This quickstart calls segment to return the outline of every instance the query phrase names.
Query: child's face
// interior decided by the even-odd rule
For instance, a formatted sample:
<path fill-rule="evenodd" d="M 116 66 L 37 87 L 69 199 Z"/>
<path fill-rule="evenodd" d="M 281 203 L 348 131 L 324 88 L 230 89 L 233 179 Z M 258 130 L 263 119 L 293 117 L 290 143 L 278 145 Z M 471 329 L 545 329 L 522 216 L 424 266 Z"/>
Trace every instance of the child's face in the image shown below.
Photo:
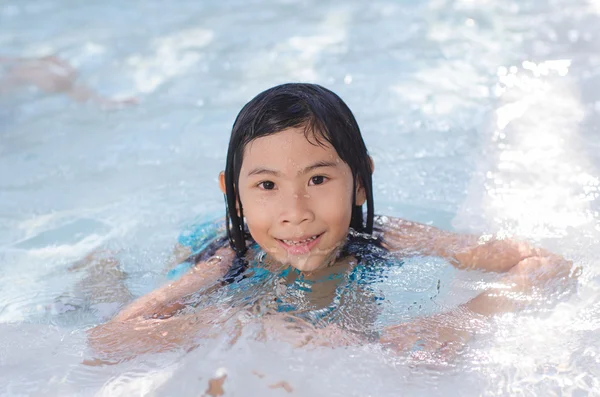
<path fill-rule="evenodd" d="M 366 199 L 363 188 L 357 189 L 356 202 L 352 204 L 353 192 L 353 177 L 349 166 L 341 160 L 333 147 L 317 145 L 315 139 L 307 140 L 303 128 L 292 128 L 269 136 L 258 138 L 246 145 L 239 180 L 239 192 L 245 219 L 252 237 L 265 251 L 278 261 L 292 266 L 302 271 L 313 271 L 327 266 L 335 257 L 338 248 L 344 244 L 349 228 L 353 204 L 362 205 Z"/>

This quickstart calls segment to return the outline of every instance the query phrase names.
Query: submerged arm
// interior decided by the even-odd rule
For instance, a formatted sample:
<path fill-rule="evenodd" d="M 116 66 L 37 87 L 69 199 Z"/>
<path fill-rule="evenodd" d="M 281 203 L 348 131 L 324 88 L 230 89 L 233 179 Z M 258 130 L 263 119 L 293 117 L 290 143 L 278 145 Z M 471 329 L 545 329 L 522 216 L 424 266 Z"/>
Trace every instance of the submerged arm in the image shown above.
<path fill-rule="evenodd" d="M 451 310 L 398 325 L 385 328 L 380 335 L 380 342 L 400 351 L 411 350 L 415 353 L 424 354 L 438 353 L 447 358 L 454 356 L 469 340 L 473 335 L 486 330 L 489 326 L 488 318 L 497 314 L 514 312 L 548 300 L 548 295 L 555 295 L 574 290 L 580 270 L 572 267 L 572 263 L 559 256 L 549 257 L 530 257 L 521 261 L 502 276 L 500 280 L 471 300 Z"/>
<path fill-rule="evenodd" d="M 533 247 L 527 243 L 508 239 L 504 240 L 493 239 L 482 242 L 475 236 L 454 234 L 434 227 L 397 219 L 391 219 L 383 225 L 383 244 L 393 252 L 416 253 L 445 257 L 455 266 L 462 269 L 476 269 L 503 273 L 502 277 L 490 287 L 468 302 L 451 311 L 385 329 L 381 336 L 381 341 L 399 350 L 413 348 L 421 342 L 420 349 L 428 351 L 440 351 L 453 354 L 476 332 L 485 324 L 480 322 L 495 314 L 517 311 L 529 305 L 536 292 L 546 295 L 559 289 L 568 290 L 576 285 L 579 269 L 573 267 L 573 263 L 560 256 L 543 249 Z"/>
<path fill-rule="evenodd" d="M 439 229 L 435 227 L 405 220 L 386 217 L 385 221 L 378 219 L 378 224 L 383 240 L 384 246 L 392 252 L 438 256 L 448 259 L 455 267 L 468 270 L 475 269 L 496 272 L 507 272 L 524 259 L 538 257 L 558 258 L 558 256 L 546 250 L 534 247 L 525 242 L 508 239 L 491 239 L 485 240 L 473 235 L 455 233 Z"/>
<path fill-rule="evenodd" d="M 96 352 L 113 358 L 118 357 L 125 359 L 137 354 L 153 351 L 160 351 L 184 343 L 190 343 L 193 339 L 195 332 L 210 325 L 210 320 L 217 317 L 218 308 L 207 308 L 194 313 L 174 316 L 174 314 L 185 307 L 184 298 L 208 286 L 213 285 L 221 279 L 231 264 L 234 254 L 228 247 L 217 251 L 216 255 L 206 261 L 198 263 L 189 271 L 178 280 L 165 285 L 139 298 L 127 306 L 111 320 L 87 331 L 90 343 Z"/>
<path fill-rule="evenodd" d="M 179 279 L 169 283 L 139 298 L 124 308 L 112 321 L 125 321 L 136 317 L 149 318 L 153 318 L 168 317 L 181 308 L 180 304 L 183 298 L 192 294 L 198 291 L 202 288 L 215 283 L 224 275 L 231 265 L 234 256 L 233 252 L 230 248 L 226 247 L 217 251 L 215 256 L 204 262 L 197 263 L 184 275 Z"/>
<path fill-rule="evenodd" d="M 188 258 L 192 255 L 192 251 L 190 247 L 180 244 L 176 244 L 165 267 L 164 271 L 168 273 L 170 271 L 182 263 Z"/>

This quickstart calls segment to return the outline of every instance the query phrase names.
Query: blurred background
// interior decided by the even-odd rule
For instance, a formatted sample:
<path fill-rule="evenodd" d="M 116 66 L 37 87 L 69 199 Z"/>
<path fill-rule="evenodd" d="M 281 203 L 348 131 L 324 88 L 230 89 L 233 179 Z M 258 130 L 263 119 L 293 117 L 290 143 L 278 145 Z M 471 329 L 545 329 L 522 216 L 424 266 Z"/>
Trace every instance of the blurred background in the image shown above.
<path fill-rule="evenodd" d="M 296 395 L 600 395 L 600 264 L 600 153 L 600 0 L 534 0 L 262 1 L 180 1 L 171 4 L 150 0 L 83 2 L 64 0 L 0 1 L 0 386 L 11 395 L 199 395 L 213 370 L 225 364 L 232 372 L 229 392 L 242 396 L 247 389 L 280 396 L 284 391 L 258 387 L 259 379 L 243 371 L 259 361 L 267 373 L 291 380 Z M 176 358 L 163 356 L 110 368 L 92 369 L 78 365 L 86 350 L 83 330 L 110 317 L 117 307 L 107 303 L 71 313 L 68 298 L 83 275 L 67 269 L 92 250 L 102 246 L 118 253 L 128 289 L 134 297 L 155 288 L 163 279 L 163 267 L 182 228 L 195 221 L 224 215 L 224 203 L 215 178 L 223 168 L 230 130 L 237 113 L 249 99 L 268 87 L 290 81 L 316 82 L 337 92 L 355 113 L 376 166 L 374 178 L 376 213 L 397 216 L 456 231 L 519 237 L 551 249 L 584 267 L 578 292 L 542 316 L 516 317 L 497 324 L 498 331 L 486 341 L 477 342 L 464 360 L 444 368 L 417 368 L 394 364 L 372 351 L 294 352 L 284 349 L 278 351 L 247 341 L 238 349 L 205 348 Z"/>

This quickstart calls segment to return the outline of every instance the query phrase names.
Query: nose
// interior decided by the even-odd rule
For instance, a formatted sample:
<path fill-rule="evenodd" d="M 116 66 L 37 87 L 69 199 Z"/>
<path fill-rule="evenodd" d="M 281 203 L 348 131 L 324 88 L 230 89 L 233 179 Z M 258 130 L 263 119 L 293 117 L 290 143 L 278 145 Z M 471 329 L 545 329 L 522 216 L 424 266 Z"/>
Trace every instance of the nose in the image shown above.
<path fill-rule="evenodd" d="M 282 204 L 280 216 L 280 222 L 293 225 L 298 225 L 304 222 L 309 222 L 314 220 L 314 213 L 311 207 L 310 196 L 304 192 L 300 193 L 292 193 L 282 200 Z"/>

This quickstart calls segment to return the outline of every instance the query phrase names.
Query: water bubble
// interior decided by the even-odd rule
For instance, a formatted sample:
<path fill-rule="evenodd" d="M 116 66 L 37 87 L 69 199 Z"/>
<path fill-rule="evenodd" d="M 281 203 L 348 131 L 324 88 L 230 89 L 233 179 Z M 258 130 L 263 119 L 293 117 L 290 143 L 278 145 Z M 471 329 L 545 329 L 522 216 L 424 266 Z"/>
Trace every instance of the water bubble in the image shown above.
<path fill-rule="evenodd" d="M 260 251 L 256 256 L 256 261 L 259 263 L 264 263 L 264 261 L 266 257 L 266 252 L 262 251 Z"/>
<path fill-rule="evenodd" d="M 216 370 L 215 375 L 217 377 L 221 377 L 227 375 L 228 370 L 224 367 L 221 367 Z"/>

